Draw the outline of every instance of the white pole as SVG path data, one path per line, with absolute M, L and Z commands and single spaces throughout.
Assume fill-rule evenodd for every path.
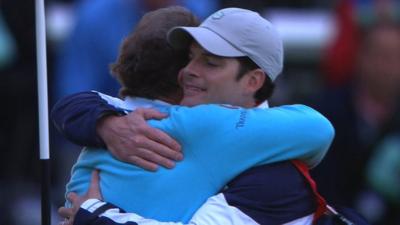
M 39 123 L 40 145 L 40 159 L 49 159 L 49 143 L 48 104 L 47 78 L 46 41 L 45 21 L 44 0 L 36 0 L 36 34 L 37 56 L 38 90 L 39 114 Z
M 49 155 L 50 157 L 49 148 L 49 129 L 48 102 L 47 79 L 47 67 L 46 44 L 46 37 L 45 14 L 44 0 L 36 0 L 35 4 L 36 16 L 36 40 L 37 62 L 38 101 L 39 117 L 39 139 L 40 149 L 41 173 L 41 207 L 42 225 L 50 225 L 51 217 L 50 188 L 50 164 Z

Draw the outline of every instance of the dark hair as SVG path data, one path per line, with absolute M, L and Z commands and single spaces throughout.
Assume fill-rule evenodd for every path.
M 120 97 L 133 96 L 153 99 L 162 97 L 176 99 L 181 97 L 181 91 L 178 84 L 177 76 L 181 68 L 185 66 L 188 61 L 187 55 L 187 51 L 182 51 L 175 50 L 167 43 L 167 32 L 172 28 L 176 26 L 198 26 L 199 23 L 195 16 L 188 10 L 179 6 L 173 6 L 156 10 L 148 13 L 142 18 L 134 31 L 122 43 L 117 61 L 111 65 L 112 74 L 116 77 L 121 84 Z
M 271 97 L 273 93 L 275 86 L 275 85 L 272 81 L 269 76 L 266 75 L 266 78 L 261 88 L 255 93 L 254 98 L 257 104 L 261 103 Z M 259 69 L 259 66 L 252 61 L 249 57 L 237 57 L 237 58 L 239 62 L 239 71 L 236 80 L 239 80 L 248 72 L 255 69 Z

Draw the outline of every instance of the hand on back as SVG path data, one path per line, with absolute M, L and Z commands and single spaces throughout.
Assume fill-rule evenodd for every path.
M 181 160 L 183 156 L 181 151 L 181 147 L 176 141 L 160 130 L 152 127 L 147 124 L 146 120 L 151 119 L 162 119 L 168 116 L 153 109 L 145 109 L 140 108 L 124 116 L 108 116 L 100 120 L 97 125 L 96 130 L 98 134 L 102 139 L 113 156 L 122 161 L 133 164 L 147 170 L 156 171 L 159 165 L 168 168 L 173 168 L 175 165 L 175 161 Z
M 63 221 L 58 224 L 63 225 L 71 225 L 74 223 L 74 219 L 80 207 L 86 200 L 91 199 L 97 199 L 102 200 L 102 197 L 99 184 L 99 171 L 95 169 L 92 173 L 91 182 L 88 190 L 85 195 L 81 196 L 79 196 L 75 193 L 74 192 L 68 193 L 67 197 L 70 202 L 71 202 L 72 206 L 71 208 L 61 207 L 59 208 L 58 212 L 60 216 L 64 218 L 64 221 Z

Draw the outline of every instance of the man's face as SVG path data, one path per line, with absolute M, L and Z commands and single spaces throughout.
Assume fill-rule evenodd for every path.
M 184 96 L 181 102 L 182 105 L 191 106 L 208 103 L 221 103 L 242 106 L 249 100 L 248 96 L 244 92 L 245 85 L 243 79 L 236 80 L 239 70 L 240 65 L 238 60 L 234 58 L 225 58 L 214 55 L 208 52 L 196 43 L 192 43 L 190 47 L 189 56 L 190 61 L 182 70 L 179 75 L 179 81 L 182 86 Z

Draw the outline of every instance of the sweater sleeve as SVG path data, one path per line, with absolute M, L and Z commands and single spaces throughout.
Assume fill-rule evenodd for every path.
M 316 166 L 322 159 L 327 152 L 334 136 L 334 130 L 330 122 L 318 112 L 304 105 L 295 105 L 276 107 L 268 109 L 254 109 L 232 108 L 216 105 L 203 105 L 190 108 L 186 107 L 176 107 L 171 110 L 169 118 L 159 122 L 153 120 L 153 124 L 162 123 L 167 129 L 176 132 L 176 138 L 182 145 L 184 151 L 192 151 L 205 170 L 209 171 L 218 186 L 224 185 L 233 177 L 253 166 L 294 159 L 300 159 L 310 167 Z

